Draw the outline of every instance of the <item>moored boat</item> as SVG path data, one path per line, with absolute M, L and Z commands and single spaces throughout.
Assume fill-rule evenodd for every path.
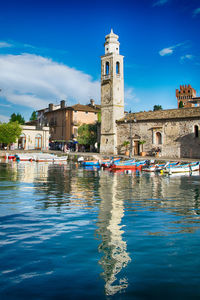
M 168 166 L 169 167 L 171 167 L 179 164 L 179 162 L 171 162 L 173 163 L 166 162 L 168 163 L 158 164 L 154 164 L 146 165 L 143 169 L 142 167 L 142 171 L 149 172 L 158 172 L 162 170 Z
M 193 163 L 181 164 L 183 165 L 167 166 L 167 167 L 163 169 L 163 172 L 168 174 L 177 173 L 182 173 L 189 172 L 198 171 L 200 167 L 200 163 L 198 162 L 191 162 Z
M 118 163 L 114 163 L 114 164 L 110 166 L 111 171 L 120 170 L 141 170 L 144 165 L 146 164 L 146 160 L 142 161 L 137 161 L 137 162 L 133 159 L 134 160 L 129 160 L 120 162 Z
M 107 167 L 112 163 L 111 160 L 112 159 L 99 159 L 97 160 L 85 160 L 82 162 L 82 166 L 96 166 L 101 167 L 99 166 Z M 119 162 L 120 160 L 120 158 L 114 158 L 113 161 L 115 162 Z

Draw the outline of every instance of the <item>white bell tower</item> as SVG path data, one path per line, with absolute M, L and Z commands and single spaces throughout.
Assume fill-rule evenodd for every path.
M 117 154 L 117 132 L 116 121 L 124 116 L 124 87 L 123 64 L 123 56 L 119 54 L 119 46 L 118 35 L 114 34 L 112 28 L 111 31 L 105 38 L 105 55 L 101 57 L 101 136 L 100 153 L 105 154 Z

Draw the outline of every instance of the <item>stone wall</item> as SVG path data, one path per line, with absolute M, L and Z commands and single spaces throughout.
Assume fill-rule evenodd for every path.
M 137 121 L 136 123 L 132 123 L 118 122 L 117 129 L 118 150 L 119 154 L 124 152 L 122 145 L 125 140 L 130 140 L 130 132 L 132 129 L 133 145 L 133 149 L 135 143 L 140 140 L 145 140 L 146 142 L 143 146 L 145 152 L 151 155 L 155 149 L 160 149 L 160 156 L 166 157 L 177 158 L 200 158 L 200 131 L 195 132 L 195 125 L 200 130 L 200 118 L 191 120 L 185 119 L 180 120 L 180 119 L 153 121 Z M 140 152 L 141 150 L 141 144 L 140 146 Z M 134 154 L 134 148 L 133 151 Z

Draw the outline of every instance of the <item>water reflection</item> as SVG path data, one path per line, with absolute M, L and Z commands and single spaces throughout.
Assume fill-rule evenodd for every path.
M 5 246 L 4 253 L 9 254 L 8 242 L 13 241 L 16 245 L 11 249 L 18 249 L 18 256 L 26 258 L 22 251 L 28 247 L 36 253 L 41 243 L 41 252 L 38 252 L 38 259 L 44 268 L 46 256 L 57 266 L 59 260 L 63 280 L 58 289 L 66 288 L 66 278 L 73 277 L 83 291 L 89 283 L 94 284 L 93 275 L 97 274 L 95 282 L 99 282 L 99 273 L 101 272 L 106 296 L 116 295 L 120 291 L 127 293 L 127 298 L 134 293 L 133 289 L 143 290 L 143 282 L 150 286 L 149 275 L 149 269 L 156 283 L 155 291 L 157 291 L 157 283 L 176 281 L 175 272 L 188 260 L 192 261 L 198 258 L 198 231 L 200 227 L 200 198 L 199 173 L 174 176 L 136 173 L 128 174 L 119 173 L 114 174 L 96 169 L 83 169 L 73 165 L 60 165 L 15 162 L 7 164 L 0 164 L 0 208 L 1 216 L 0 220 L 3 243 Z M 194 273 L 197 279 L 199 274 L 195 271 L 196 265 L 186 265 L 191 270 L 187 278 L 192 278 Z M 12 252 L 5 263 L 9 265 L 4 267 L 4 271 L 12 269 L 10 265 L 10 258 L 14 257 Z M 89 264 L 92 272 L 88 272 L 85 286 L 82 282 Z M 190 254 L 184 248 L 185 243 L 192 249 Z M 17 268 L 21 264 L 15 259 Z M 94 233 L 101 241 L 94 239 Z M 157 277 L 153 275 L 157 267 Z M 180 278 L 181 274 L 177 272 L 177 278 Z M 102 289 L 101 281 L 98 288 Z M 168 274 L 170 268 L 174 270 Z M 54 283 L 55 277 L 51 277 Z M 23 270 L 21 276 L 25 275 Z M 32 269 L 37 270 L 38 266 Z M 53 249 L 48 254 L 49 249 Z
M 98 226 L 97 233 L 101 237 L 102 241 L 98 248 L 100 252 L 103 252 L 103 256 L 99 262 L 103 269 L 102 275 L 105 281 L 105 291 L 106 295 L 113 295 L 119 291 L 125 289 L 128 285 L 128 281 L 124 275 L 120 275 L 120 273 L 127 265 L 131 260 L 127 251 L 127 245 L 122 236 L 124 232 L 123 230 L 122 219 L 124 215 L 124 200 L 117 195 L 118 191 L 118 180 L 116 180 L 120 178 L 115 175 L 112 177 L 105 173 L 102 173 L 100 179 L 100 186 L 99 191 L 101 199 L 101 202 L 99 206 L 99 210 L 97 226 Z

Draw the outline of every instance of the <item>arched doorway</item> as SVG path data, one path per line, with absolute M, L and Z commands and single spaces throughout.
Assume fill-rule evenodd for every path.
M 156 132 L 155 139 L 156 137 L 156 144 L 159 144 L 157 145 L 162 144 L 162 136 L 160 132 Z
M 25 134 L 21 134 L 18 140 L 18 149 L 25 149 L 26 147 L 26 138 Z
M 35 138 L 35 149 L 41 149 L 42 147 L 42 136 L 39 134 L 37 134 Z

